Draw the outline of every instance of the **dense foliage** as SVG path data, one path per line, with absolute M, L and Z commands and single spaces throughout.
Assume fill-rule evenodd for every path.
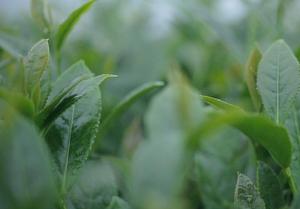
M 89 0 L 70 13 L 62 23 L 54 23 L 52 5 L 42 0 L 31 0 L 32 19 L 18 20 L 21 26 L 18 34 L 6 21 L 0 21 L 0 209 L 201 209 L 298 209 L 300 204 L 300 67 L 298 59 L 300 50 L 299 30 L 293 28 L 299 7 L 298 1 L 287 0 L 243 1 L 247 8 L 246 15 L 235 22 L 222 22 L 222 18 L 213 16 L 215 1 L 204 1 L 176 2 L 178 12 L 167 30 L 160 34 L 153 33 L 149 11 L 141 6 L 134 10 L 132 3 L 123 0 L 101 1 Z M 85 20 L 91 22 L 90 30 L 78 31 L 79 36 L 68 39 L 76 25 L 87 13 L 94 15 Z

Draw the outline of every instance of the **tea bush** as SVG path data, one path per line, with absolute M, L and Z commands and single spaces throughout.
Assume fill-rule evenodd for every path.
M 246 17 L 239 22 L 247 25 L 227 25 L 211 15 L 213 1 L 193 1 L 179 5 L 181 15 L 176 16 L 172 30 L 167 36 L 153 40 L 148 38 L 147 12 L 143 9 L 127 23 L 121 13 L 126 6 L 123 1 L 102 2 L 88 1 L 74 11 L 59 25 L 53 19 L 51 7 L 44 0 L 31 0 L 32 19 L 36 22 L 23 25 L 31 30 L 27 41 L 15 35 L 1 22 L 0 40 L 0 209 L 172 209 L 206 208 L 211 209 L 296 209 L 300 207 L 300 99 L 299 94 L 300 76 L 298 31 L 287 30 L 288 12 L 297 4 L 292 1 L 274 1 L 244 2 L 249 10 Z M 67 41 L 75 25 L 86 12 L 99 5 L 100 14 L 91 18 L 102 31 L 102 40 L 109 44 L 100 52 L 93 39 L 92 32 L 86 32 L 83 39 Z M 32 39 L 36 39 L 35 43 L 28 47 Z

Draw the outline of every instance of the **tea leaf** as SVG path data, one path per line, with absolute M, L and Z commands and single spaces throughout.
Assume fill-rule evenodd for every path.
M 268 115 L 276 121 L 276 123 L 283 123 L 287 116 L 298 91 L 300 83 L 300 73 L 299 64 L 296 58 L 291 50 L 288 46 L 283 40 L 279 40 L 272 45 L 264 54 L 259 66 L 257 77 L 257 84 L 260 95 L 261 95 L 264 107 Z
M 238 106 L 231 104 L 219 99 L 213 97 L 207 96 L 201 96 L 204 101 L 217 108 L 227 111 L 244 111 L 243 109 Z
M 26 89 L 31 97 L 33 96 L 33 92 L 34 88 L 36 88 L 40 89 L 40 80 L 42 75 L 47 68 L 49 63 L 49 49 L 48 40 L 44 39 L 42 39 L 31 48 L 27 55 L 24 59 L 25 77 L 25 81 Z
M 258 191 L 253 183 L 250 179 L 250 178 L 242 174 L 239 174 L 238 176 L 235 193 L 234 198 L 235 209 L 266 209 L 265 204 Z
M 19 208 L 46 209 L 53 208 L 56 200 L 56 193 L 50 160 L 48 151 L 42 139 L 33 124 L 29 123 L 28 121 L 14 113 L 8 108 L 1 106 L 0 118 L 3 120 L 0 126 L 0 168 L 1 172 L 0 177 L 0 183 L 1 193 L 0 197 L 1 201 L 1 208 Z
M 118 103 L 104 120 L 100 127 L 100 129 L 99 134 L 103 134 L 103 131 L 107 131 L 108 128 L 111 123 L 115 120 L 134 103 L 143 96 L 152 91 L 163 86 L 163 82 L 155 81 L 157 82 L 153 82 L 147 83 L 135 89 L 127 95 L 126 95 L 124 99 Z
M 16 109 L 15 110 L 22 114 L 22 115 L 31 119 L 33 118 L 35 109 L 32 101 L 23 95 L 19 93 L 14 92 L 1 88 L 0 89 L 0 98 L 12 107 Z
M 202 143 L 200 148 L 195 154 L 195 174 L 196 182 L 191 183 L 192 188 L 197 183 L 198 187 L 196 188 L 196 192 L 201 194 L 201 198 L 205 208 L 212 208 L 233 209 L 233 200 L 232 202 L 236 180 L 236 173 L 237 171 L 245 173 L 251 173 L 255 170 L 252 170 L 255 165 L 254 158 L 255 158 L 251 143 L 236 129 L 230 127 L 226 127 L 210 137 Z
M 118 186 L 117 177 L 113 170 L 111 165 L 107 161 L 99 160 L 89 160 L 80 170 L 72 188 L 69 193 L 68 197 L 74 209 L 85 209 L 104 208 L 108 207 L 111 203 L 118 194 Z
M 47 129 L 56 118 L 68 108 L 82 98 L 82 97 L 96 86 L 99 86 L 102 82 L 108 78 L 114 77 L 116 75 L 104 74 L 94 77 L 89 77 L 92 75 L 85 75 L 79 76 L 74 80 L 65 88 L 60 92 L 55 92 L 56 88 L 52 89 L 45 107 L 37 116 L 36 119 L 37 122 L 42 128 Z M 86 68 L 82 62 L 78 62 L 78 63 L 72 66 L 71 68 L 81 67 Z M 58 80 L 69 79 L 67 78 L 64 73 Z
M 204 107 L 200 99 L 197 91 L 190 87 L 188 83 L 180 77 L 171 82 L 161 93 L 154 97 L 150 105 L 149 110 L 146 114 L 145 119 L 147 133 L 148 133 L 150 138 L 154 140 L 159 140 L 165 138 L 184 138 L 188 130 L 197 127 L 197 125 L 203 121 L 205 113 L 204 114 L 203 107 Z
M 283 193 L 283 189 L 282 189 L 278 178 L 274 171 L 267 164 L 263 162 L 259 161 L 257 167 L 257 186 L 261 196 L 264 200 L 266 208 L 267 209 L 281 209 L 284 205 Z
M 258 111 L 262 110 L 261 109 L 262 104 L 261 103 L 261 99 L 256 87 L 258 65 L 262 57 L 262 55 L 258 48 L 254 48 L 251 53 L 249 57 L 246 65 L 246 69 L 245 78 L 250 95 L 255 108 Z
M 120 198 L 116 196 L 114 197 L 113 197 L 111 202 L 109 206 L 105 209 L 128 209 L 132 208 L 128 205 L 129 204 Z
M 80 7 L 71 13 L 67 19 L 60 25 L 56 34 L 55 41 L 56 45 L 55 43 L 56 50 L 60 50 L 65 40 L 75 25 L 79 20 L 82 15 L 89 10 L 89 9 L 95 1 L 96 0 L 89 0 L 88 2 L 84 4 Z
M 135 205 L 139 208 L 146 204 L 150 204 L 149 208 L 180 208 L 181 199 L 176 199 L 182 188 L 184 174 L 189 161 L 185 157 L 185 151 L 184 140 L 189 127 L 197 124 L 201 121 L 204 114 L 202 110 L 202 104 L 196 91 L 191 88 L 181 75 L 172 79 L 171 83 L 158 94 L 151 102 L 149 110 L 146 115 L 145 124 L 146 124 L 148 140 L 141 143 L 133 157 L 130 193 L 133 199 Z
M 185 165 L 183 141 L 175 138 L 165 138 L 167 137 L 159 139 L 146 141 L 141 143 L 133 157 L 130 183 L 130 194 L 133 199 L 135 205 L 141 207 L 152 202 L 161 202 L 165 207 L 161 208 L 169 208 L 174 202 L 179 194 L 183 181 Z
M 32 16 L 34 19 L 39 25 L 41 27 L 44 29 L 48 29 L 49 31 L 50 24 L 47 18 L 45 10 L 46 9 L 45 0 L 31 0 L 31 12 Z
M 71 183 L 69 177 L 73 177 L 75 173 L 82 165 L 86 160 L 94 140 L 99 124 L 101 112 L 101 95 L 98 86 L 105 78 L 110 77 L 109 75 L 94 77 L 88 68 L 84 64 L 83 62 L 78 62 L 72 66 L 67 70 L 54 82 L 52 90 L 48 99 L 49 102 L 67 88 L 70 83 L 79 77 L 91 77 L 88 79 L 84 80 L 74 87 L 74 89 L 69 95 L 81 98 L 65 111 L 54 121 L 47 134 L 46 138 L 52 152 L 59 171 L 62 176 L 62 189 L 65 193 Z
M 300 167 L 299 163 L 300 155 L 300 146 L 299 142 L 300 136 L 300 131 L 299 127 L 300 121 L 300 103 L 299 96 L 298 94 L 294 105 L 291 109 L 291 113 L 290 114 L 285 122 L 285 125 L 288 131 L 291 138 L 292 146 L 292 158 L 290 167 L 291 171 L 291 178 L 292 178 L 294 182 L 290 182 L 294 184 L 293 186 L 295 191 L 294 192 L 300 191 Z
M 189 138 L 189 142 L 191 146 L 195 149 L 204 138 L 210 134 L 214 133 L 218 129 L 226 125 L 230 125 L 238 129 L 246 135 L 252 140 L 259 143 L 268 150 L 271 155 L 276 162 L 284 168 L 288 167 L 291 161 L 291 144 L 288 133 L 285 128 L 276 124 L 269 119 L 263 116 L 255 114 L 250 114 L 245 112 L 235 111 L 233 112 L 212 112 L 208 120 L 193 131 Z

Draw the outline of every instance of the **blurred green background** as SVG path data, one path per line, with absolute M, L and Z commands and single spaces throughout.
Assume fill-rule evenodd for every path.
M 103 117 L 128 93 L 135 88 L 149 81 L 161 80 L 165 81 L 169 71 L 173 69 L 180 69 L 189 80 L 191 84 L 203 94 L 217 97 L 241 106 L 247 110 L 253 111 L 248 91 L 244 79 L 246 61 L 252 49 L 256 46 L 263 51 L 274 41 L 282 38 L 289 44 L 296 54 L 300 57 L 300 20 L 299 16 L 300 6 L 300 1 L 295 0 L 116 0 L 98 0 L 87 14 L 82 17 L 68 38 L 62 50 L 62 71 L 81 58 L 85 61 L 88 67 L 96 74 L 111 73 L 119 76 L 112 82 L 108 82 L 102 87 L 103 99 Z M 202 186 L 204 198 L 203 204 L 209 208 L 228 207 L 226 199 L 232 199 L 237 170 L 243 170 L 253 175 L 253 169 L 248 167 L 244 162 L 254 163 L 250 157 L 252 150 L 242 136 L 230 129 L 217 135 L 208 143 L 203 146 L 205 151 L 196 156 L 196 161 L 203 172 L 199 174 L 200 179 L 206 179 Z M 14 67 L 17 53 L 25 54 L 31 47 L 35 43 L 42 38 L 47 38 L 44 32 L 32 18 L 30 12 L 30 2 L 23 0 L 0 0 L 0 44 L 3 48 L 0 52 L 0 76 L 6 76 L 17 77 Z M 103 138 L 97 143 L 92 158 L 101 155 L 131 156 L 134 147 L 138 141 L 144 139 L 143 124 L 144 115 L 152 95 L 148 95 L 142 100 L 135 104 L 118 122 L 113 124 Z M 87 1 L 73 0 L 47 0 L 52 12 L 52 20 L 55 25 L 62 22 L 72 11 Z M 223 137 L 232 138 L 228 143 L 227 150 L 223 150 L 221 141 Z M 226 196 L 225 200 L 215 199 L 211 200 L 212 193 L 219 193 L 214 197 Z M 211 161 L 216 165 L 211 176 Z M 228 179 L 220 182 L 214 180 L 220 178 Z M 228 168 L 226 163 L 231 163 L 232 167 Z M 90 166 L 89 168 L 97 170 L 99 168 Z M 104 164 L 104 169 L 111 172 Z

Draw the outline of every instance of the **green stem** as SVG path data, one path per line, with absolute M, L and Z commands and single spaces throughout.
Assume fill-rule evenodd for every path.
M 293 194 L 298 194 L 297 187 L 294 180 L 293 176 L 292 176 L 290 167 L 289 167 L 285 169 L 284 172 L 285 174 L 288 178 L 290 187 L 291 187 Z

